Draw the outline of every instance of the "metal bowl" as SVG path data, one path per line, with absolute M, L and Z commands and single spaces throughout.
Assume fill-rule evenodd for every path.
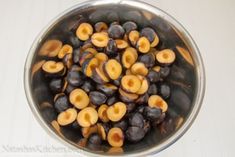
M 114 0 L 110 1 L 100 0 L 89 1 L 75 5 L 62 13 L 47 25 L 36 38 L 30 50 L 25 64 L 24 75 L 24 86 L 27 99 L 30 107 L 35 117 L 47 133 L 68 147 L 78 151 L 83 154 L 91 156 L 107 156 L 111 155 L 124 156 L 143 156 L 157 153 L 168 147 L 176 141 L 189 129 L 197 115 L 201 106 L 205 89 L 205 76 L 203 63 L 200 54 L 199 50 L 191 37 L 181 24 L 172 17 L 163 11 L 149 4 L 133 0 Z M 76 21 L 81 18 L 80 14 L 92 23 L 103 21 L 110 23 L 117 20 L 122 22 L 129 20 L 134 21 L 142 27 L 147 26 L 153 27 L 158 34 L 161 42 L 158 49 L 171 48 L 176 51 L 177 61 L 177 66 L 172 71 L 168 81 L 172 88 L 172 98 L 169 103 L 169 110 L 167 114 L 167 120 L 164 125 L 167 133 L 163 135 L 157 128 L 152 131 L 140 142 L 136 144 L 127 144 L 123 147 L 123 151 L 115 153 L 107 145 L 95 151 L 90 148 L 79 146 L 77 143 L 80 137 L 67 132 L 69 130 L 64 130 L 64 134 L 69 136 L 61 136 L 51 125 L 50 114 L 48 118 L 40 108 L 41 103 L 51 101 L 51 94 L 46 85 L 46 81 L 39 73 L 36 78 L 33 78 L 35 73 L 35 66 L 43 59 L 37 55 L 38 49 L 45 40 L 49 38 L 60 38 L 62 41 L 64 36 L 76 26 Z

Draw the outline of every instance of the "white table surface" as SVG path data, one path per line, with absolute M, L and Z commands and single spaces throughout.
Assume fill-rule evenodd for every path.
M 207 79 L 206 92 L 202 108 L 196 120 L 188 132 L 179 140 L 175 144 L 155 156 L 164 157 L 201 157 L 230 157 L 235 156 L 235 70 L 235 0 L 146 0 L 146 1 L 159 7 L 166 11 L 180 21 L 191 34 L 201 51 L 205 66 Z M 41 29 L 55 16 L 62 11 L 75 4 L 82 1 L 78 0 L 0 0 L 0 102 L 0 156 L 79 156 L 70 152 L 63 151 L 64 146 L 48 136 L 35 119 L 32 114 L 28 106 L 24 92 L 23 83 L 23 68 L 26 56 L 32 42 Z M 49 149 L 44 152 L 43 149 Z

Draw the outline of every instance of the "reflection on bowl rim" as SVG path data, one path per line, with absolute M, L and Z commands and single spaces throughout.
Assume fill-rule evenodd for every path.
M 66 10 L 61 13 L 52 20 L 39 34 L 34 41 L 31 47 L 26 60 L 24 70 L 24 88 L 28 103 L 34 115 L 40 124 L 46 131 L 49 135 L 55 138 L 68 147 L 76 151 L 85 155 L 94 156 L 101 156 L 101 154 L 90 152 L 92 151 L 86 151 L 78 148 L 69 141 L 64 140 L 51 129 L 45 122 L 41 116 L 35 104 L 33 99 L 32 94 L 30 87 L 30 69 L 34 55 L 38 45 L 42 39 L 49 30 L 54 27 L 55 23 L 64 17 L 68 13 L 73 10 L 77 8 L 83 8 L 95 6 L 99 5 L 116 4 L 125 5 L 141 9 L 147 10 L 152 13 L 160 16 L 164 19 L 168 21 L 180 31 L 184 34 L 184 38 L 188 43 L 188 45 L 194 53 L 191 54 L 194 60 L 195 64 L 195 70 L 197 77 L 197 86 L 195 94 L 196 95 L 194 99 L 194 105 L 191 111 L 186 120 L 180 128 L 172 135 L 161 143 L 153 147 L 141 152 L 135 153 L 120 154 L 120 156 L 142 156 L 149 155 L 157 153 L 173 144 L 175 142 L 189 129 L 196 117 L 200 109 L 203 99 L 205 91 L 205 74 L 204 67 L 199 50 L 189 33 L 185 29 L 178 21 L 165 12 L 158 8 L 147 3 L 134 0 L 114 0 L 110 1 L 102 0 L 96 0 L 92 1 L 88 1 L 77 4 Z M 102 154 L 102 156 L 109 156 L 112 154 Z

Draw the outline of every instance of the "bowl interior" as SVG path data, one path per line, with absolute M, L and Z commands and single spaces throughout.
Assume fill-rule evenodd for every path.
M 34 103 L 40 115 L 48 127 L 49 127 L 64 140 L 77 147 L 87 151 L 105 154 L 115 152 L 129 154 L 145 151 L 163 143 L 176 132 L 187 119 L 191 112 L 194 106 L 194 102 L 197 90 L 197 74 L 195 66 L 195 59 L 192 57 L 194 52 L 184 37 L 185 32 L 182 32 L 172 24 L 172 22 L 167 20 L 160 10 L 158 10 L 159 14 L 156 14 L 139 7 L 134 7 L 124 4 L 104 4 L 91 5 L 79 6 L 69 11 L 65 14 L 61 16 L 51 25 L 47 29 L 41 36 L 40 40 L 36 41 L 37 45 L 29 67 L 30 73 L 30 79 L 29 84 Z M 65 127 L 61 127 L 60 130 L 63 136 L 52 127 L 51 123 L 57 116 L 53 113 L 55 109 L 46 110 L 43 108 L 49 104 L 53 104 L 53 99 L 52 94 L 48 88 L 48 80 L 43 76 L 41 71 L 37 68 L 43 60 L 47 60 L 47 58 L 38 56 L 37 54 L 38 50 L 43 42 L 48 39 L 58 39 L 66 43 L 70 33 L 74 33 L 78 25 L 83 21 L 87 21 L 94 24 L 95 23 L 101 21 L 105 22 L 109 24 L 115 21 L 122 23 L 126 21 L 133 21 L 137 23 L 140 28 L 149 26 L 155 30 L 160 38 L 160 42 L 156 49 L 161 50 L 167 48 L 173 49 L 176 54 L 176 64 L 171 67 L 171 73 L 167 80 L 171 88 L 171 96 L 167 100 L 169 108 L 166 114 L 166 121 L 159 127 L 154 129 L 149 133 L 146 136 L 141 142 L 134 144 L 125 144 L 122 149 L 112 149 L 107 145 L 97 148 L 83 147 L 81 143 L 82 136 L 77 132 Z

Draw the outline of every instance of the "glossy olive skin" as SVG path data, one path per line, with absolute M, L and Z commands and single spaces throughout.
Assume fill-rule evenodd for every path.
M 94 81 L 90 80 L 92 79 L 87 79 L 83 84 L 81 87 L 81 90 L 82 88 L 85 92 L 89 93 L 91 91 L 95 90 L 95 85 Z
M 69 32 L 69 35 L 68 33 L 66 43 L 70 44 L 73 48 L 78 48 L 83 44 L 82 41 L 79 40 L 74 34 L 75 33 Z
M 123 131 L 125 131 L 127 129 L 128 125 L 127 121 L 125 120 L 124 120 L 114 123 L 113 127 L 117 127 L 121 129 Z
M 156 35 L 155 31 L 151 28 L 149 27 L 145 27 L 147 28 L 143 28 L 140 33 L 140 36 L 142 36 L 146 37 L 149 41 L 151 44 L 153 42 Z
M 137 105 L 135 104 L 137 103 L 128 103 L 126 107 L 127 107 L 127 113 L 130 113 L 134 111 Z
M 70 104 L 67 96 L 65 95 L 61 95 L 63 96 L 59 96 L 55 101 L 54 106 L 57 112 L 59 113 L 64 111 L 70 107 Z
M 171 90 L 169 85 L 165 83 L 164 83 L 160 85 L 159 90 L 159 94 L 165 99 L 169 98 L 171 93 Z
M 158 119 L 159 117 L 160 119 L 161 113 L 162 115 L 161 109 L 156 108 L 152 108 L 148 106 L 147 105 L 144 109 L 144 116 L 149 120 L 154 121 Z
M 134 126 L 130 126 L 132 127 L 128 127 L 127 131 L 125 133 L 127 140 L 131 142 L 135 143 L 139 141 L 144 138 L 145 134 L 145 132 L 143 128 L 136 127 Z
M 146 67 L 149 68 L 153 67 L 155 64 L 155 59 L 153 54 L 149 53 L 145 54 L 139 57 L 139 61 L 145 64 Z
M 115 95 L 116 96 L 109 97 L 107 100 L 106 104 L 109 106 L 110 106 L 117 102 L 118 100 L 117 96 Z
M 137 28 L 137 27 L 136 23 L 135 23 L 131 21 L 126 21 L 128 22 L 125 22 L 122 26 L 127 34 L 129 34 L 132 30 L 136 30 Z
M 81 52 L 80 48 L 76 48 L 78 49 L 74 49 L 73 54 L 72 52 L 73 63 L 78 64 L 79 64 L 79 61 Z
M 98 106 L 99 106 L 105 103 L 107 99 L 106 95 L 101 92 L 97 91 L 93 91 L 89 93 L 89 98 L 92 104 Z
M 102 92 L 107 96 L 109 97 L 113 95 L 114 95 L 117 90 L 118 89 L 114 89 L 110 87 L 108 87 L 102 84 L 98 84 L 96 87 L 96 89 Z
M 148 93 L 146 93 L 142 95 L 136 100 L 137 105 L 138 104 L 147 104 L 149 98 L 149 94 Z
M 146 92 L 150 95 L 157 95 L 158 93 L 158 89 L 157 85 L 153 83 L 153 84 L 150 85 L 148 91 Z
M 58 78 L 59 79 L 56 78 L 54 79 L 52 79 L 49 84 L 49 86 L 51 90 L 53 93 L 57 93 L 61 92 L 63 87 L 63 83 L 64 81 L 62 79 Z
M 88 139 L 88 141 L 90 144 L 99 145 L 102 143 L 102 138 L 96 133 L 93 134 L 92 133 Z
M 155 83 L 159 81 L 160 79 L 160 73 L 157 72 L 153 70 L 150 70 L 147 76 L 147 77 L 151 83 Z
M 141 115 L 143 114 L 141 114 L 137 112 L 138 113 L 134 113 L 129 116 L 129 124 L 130 126 L 134 126 L 138 127 L 143 128 L 144 124 L 144 117 Z
M 108 34 L 110 38 L 117 39 L 122 39 L 124 35 L 125 31 L 122 26 L 115 24 L 116 25 L 111 25 L 108 30 Z
M 114 57 L 118 55 L 118 50 L 117 45 L 115 41 L 116 40 L 110 39 L 109 38 L 108 44 L 105 50 L 107 51 L 105 51 L 108 56 L 110 57 Z
M 70 85 L 77 87 L 81 86 L 84 82 L 84 78 L 85 78 L 84 74 L 80 71 L 76 72 L 77 71 L 69 71 L 67 75 L 67 80 Z

